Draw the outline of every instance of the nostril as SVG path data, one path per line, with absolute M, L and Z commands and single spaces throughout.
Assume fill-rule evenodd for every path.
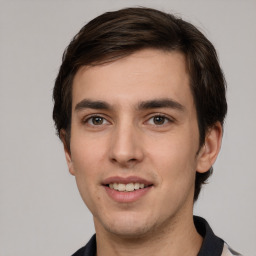
M 131 158 L 119 156 L 117 157 L 112 157 L 111 160 L 112 162 L 117 163 L 124 165 L 137 162 L 139 160 L 135 158 Z

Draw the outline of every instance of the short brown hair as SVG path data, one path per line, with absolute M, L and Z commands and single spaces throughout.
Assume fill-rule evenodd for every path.
M 142 49 L 151 48 L 167 51 L 178 51 L 183 53 L 186 58 L 190 75 L 190 85 L 196 107 L 199 131 L 200 136 L 199 143 L 200 147 L 204 144 L 205 136 L 208 129 L 218 122 L 223 123 L 227 110 L 226 95 L 226 85 L 224 76 L 220 67 L 215 49 L 209 40 L 193 25 L 171 14 L 165 13 L 154 9 L 142 8 L 127 8 L 112 12 L 105 13 L 97 17 L 84 26 L 74 38 L 64 52 L 62 62 L 55 84 L 53 94 L 54 104 L 53 117 L 58 135 L 60 136 L 61 129 L 65 130 L 67 135 L 65 139 L 69 148 L 71 122 L 72 90 L 73 78 L 80 67 L 87 65 L 98 65 L 124 57 Z M 205 173 L 196 173 L 194 200 L 197 200 L 201 187 L 212 173 L 212 168 Z

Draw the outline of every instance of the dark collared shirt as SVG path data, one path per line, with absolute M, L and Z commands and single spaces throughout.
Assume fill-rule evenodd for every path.
M 215 235 L 206 220 L 200 217 L 194 216 L 194 222 L 197 230 L 199 234 L 203 237 L 203 241 L 202 246 L 198 254 L 198 256 L 226 256 L 241 255 L 233 250 L 221 239 Z M 93 235 L 89 242 L 75 253 L 71 256 L 95 256 L 96 254 L 96 235 Z

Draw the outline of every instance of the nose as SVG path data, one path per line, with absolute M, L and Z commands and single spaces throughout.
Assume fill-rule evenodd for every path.
M 117 126 L 115 130 L 113 131 L 110 150 L 109 155 L 111 162 L 115 163 L 121 167 L 128 168 L 132 168 L 136 164 L 141 162 L 144 156 L 143 153 L 142 138 L 139 131 L 131 124 L 124 124 Z

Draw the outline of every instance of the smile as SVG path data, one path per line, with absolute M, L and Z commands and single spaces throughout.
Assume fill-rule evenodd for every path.
M 122 183 L 111 183 L 107 185 L 109 186 L 109 188 L 113 189 L 120 192 L 133 192 L 131 191 L 142 189 L 147 187 L 149 186 L 142 183 L 130 183 L 126 184 Z
M 109 197 L 110 198 L 116 202 L 121 203 L 131 203 L 139 200 L 145 196 L 151 191 L 154 186 L 154 182 L 135 176 L 124 177 L 116 176 L 106 178 L 102 183 L 102 184 L 105 189 L 105 191 Z

